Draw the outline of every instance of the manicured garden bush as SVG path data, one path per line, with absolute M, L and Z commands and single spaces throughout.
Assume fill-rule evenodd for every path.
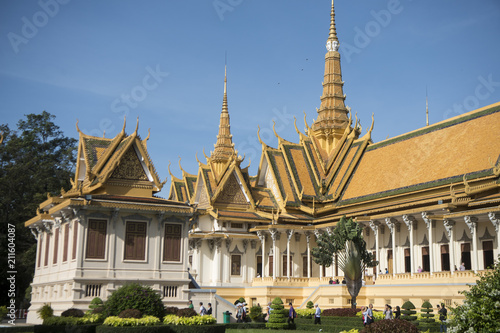
M 154 291 L 151 287 L 141 285 L 136 283 L 132 283 L 121 287 L 111 294 L 107 301 L 104 303 L 106 316 L 116 316 L 125 309 L 136 309 L 142 312 L 143 315 L 150 316 L 154 316 L 158 318 L 163 318 L 165 311 L 163 303 L 159 294 Z
M 176 315 L 179 310 L 177 307 L 165 307 L 165 315 L 167 315 L 171 314 Z
M 103 325 L 111 326 L 115 327 L 130 326 L 151 326 L 156 325 L 161 323 L 160 319 L 154 316 L 145 316 L 139 319 L 135 318 L 122 318 L 115 316 L 110 316 L 105 319 Z
M 163 322 L 165 324 L 172 325 L 170 324 L 177 325 L 184 325 L 188 326 L 199 325 L 209 325 L 214 324 L 216 323 L 216 319 L 210 315 L 206 315 L 202 316 L 198 315 L 189 317 L 181 317 L 174 315 L 168 315 L 164 317 Z
M 307 308 L 309 309 L 300 309 L 296 310 L 297 314 L 297 318 L 304 318 L 309 319 L 313 318 L 314 312 L 315 314 L 315 309 L 311 309 Z
M 34 326 L 34 333 L 66 333 L 70 332 L 75 333 L 95 333 L 98 326 L 100 325 L 96 324 L 90 324 L 88 325 L 71 326 L 65 325 L 38 325 Z M 57 317 L 60 318 L 71 318 L 69 317 Z
M 176 314 L 176 316 L 181 317 L 191 317 L 199 315 L 197 313 L 194 309 L 188 308 L 182 308 L 184 309 L 179 309 Z
M 401 319 L 403 319 L 407 321 L 412 321 L 410 322 L 416 321 L 417 317 L 418 316 L 415 316 L 416 313 L 414 304 L 412 302 L 408 301 L 407 301 L 400 307 L 404 310 L 401 311 L 402 314 Z
M 309 309 L 313 309 L 314 307 L 314 305 L 312 301 L 308 301 L 306 305 L 306 308 Z
M 84 325 L 102 323 L 104 319 L 101 315 L 95 314 L 87 313 L 82 317 L 63 317 L 55 316 L 47 318 L 43 321 L 43 325 L 47 325 L 51 326 L 58 325 L 70 325 L 74 326 L 79 325 Z
M 273 301 L 271 306 L 272 308 L 268 321 L 266 324 L 266 328 L 277 329 L 283 329 L 288 328 L 287 320 L 288 314 L 288 310 L 285 310 L 281 298 L 277 297 Z
M 61 317 L 74 317 L 79 318 L 83 317 L 85 313 L 82 310 L 74 308 L 69 308 L 71 309 L 66 310 L 61 313 Z
M 377 321 L 365 327 L 360 333 L 389 333 L 387 332 L 394 333 L 419 333 L 419 330 L 416 325 L 415 325 L 409 321 L 400 319 L 386 319 Z
M 215 325 L 194 326 L 172 325 L 150 326 L 126 326 L 122 327 L 102 326 L 97 327 L 96 333 L 160 333 L 224 333 L 226 328 L 224 324 L 213 324 Z
M 136 309 L 126 309 L 119 313 L 118 317 L 123 318 L 135 318 L 137 319 L 142 318 L 142 312 Z
M 103 307 L 103 303 L 104 304 L 101 298 L 97 297 L 96 297 L 94 298 L 93 298 L 89 306 L 89 309 L 93 310 L 100 307 Z
M 264 314 L 262 312 L 262 307 L 258 305 L 250 307 L 250 311 L 249 316 L 252 321 L 255 322 L 263 322 L 264 318 Z
M 53 316 L 53 310 L 50 304 L 45 303 L 42 307 L 37 310 L 37 313 L 39 317 L 43 320 L 45 320 L 45 319 Z
M 332 309 L 327 309 L 323 311 L 322 312 L 322 316 L 328 316 L 347 317 L 355 317 L 357 313 L 361 311 L 360 309 L 344 308 L 330 308 Z

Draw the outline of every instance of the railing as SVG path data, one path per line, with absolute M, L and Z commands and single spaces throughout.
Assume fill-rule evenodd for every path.
M 368 285 L 412 284 L 416 283 L 421 284 L 449 283 L 453 282 L 462 283 L 472 283 L 476 281 L 477 277 L 474 271 L 456 271 L 452 274 L 448 271 L 446 272 L 434 272 L 431 276 L 430 272 L 415 273 L 412 275 L 411 273 L 389 274 L 380 275 L 375 278 L 371 275 L 365 277 L 365 284 Z M 313 277 L 309 278 L 305 277 L 290 277 L 290 280 L 286 277 L 259 277 L 253 279 L 252 286 L 285 286 L 308 287 L 315 287 L 321 285 L 328 285 L 331 277 Z M 342 276 L 333 278 L 342 281 Z M 478 274 L 483 275 L 486 271 L 479 271 Z M 331 286 L 339 286 L 336 283 Z

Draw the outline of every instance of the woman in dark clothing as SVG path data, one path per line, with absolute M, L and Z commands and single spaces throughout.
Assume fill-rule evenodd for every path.
M 399 306 L 396 306 L 396 310 L 394 312 L 395 319 L 400 319 L 401 311 Z

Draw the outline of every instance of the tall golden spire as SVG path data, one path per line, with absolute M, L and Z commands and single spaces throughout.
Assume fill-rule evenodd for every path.
M 211 154 L 210 160 L 216 163 L 225 164 L 235 152 L 234 149 L 234 145 L 232 141 L 232 136 L 230 132 L 230 122 L 228 110 L 227 95 L 227 66 L 225 66 L 224 91 L 222 107 L 220 118 L 219 132 L 217 136 L 217 141 L 214 146 L 214 150 Z
M 331 9 L 331 18 L 329 34 L 326 45 L 327 51 L 325 58 L 325 68 L 323 86 L 323 94 L 321 97 L 321 105 L 318 111 L 318 117 L 311 127 L 314 135 L 319 142 L 322 149 L 328 154 L 334 149 L 337 142 L 342 136 L 347 126 L 349 126 L 348 111 L 344 103 L 345 97 L 343 90 L 343 84 L 341 70 L 339 48 L 339 42 L 337 36 L 335 24 L 335 20 L 334 1 L 332 0 Z

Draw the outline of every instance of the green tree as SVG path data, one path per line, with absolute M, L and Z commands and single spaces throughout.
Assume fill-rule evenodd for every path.
M 448 316 L 449 319 L 448 332 L 499 332 L 500 330 L 500 255 L 492 270 L 487 272 L 477 280 L 475 285 L 471 285 L 469 289 L 461 292 L 465 297 L 463 304 L 451 309 L 451 316 Z
M 13 130 L 6 124 L 0 125 L 0 130 L 3 134 L 3 141 L 0 146 L 0 234 L 5 236 L 8 224 L 16 225 L 16 270 L 24 273 L 16 275 L 16 306 L 25 307 L 25 292 L 32 280 L 35 266 L 36 248 L 36 241 L 28 229 L 24 227 L 24 222 L 34 216 L 38 205 L 47 198 L 47 193 L 54 195 L 60 194 L 61 187 L 67 189 L 71 186 L 69 179 L 73 176 L 76 145 L 76 139 L 65 137 L 60 129 L 53 121 L 56 117 L 45 111 L 40 114 L 28 114 L 17 123 L 17 129 Z M 7 267 L 7 237 L 0 237 L 0 267 Z M 6 275 L 7 270 L 2 269 L 0 273 L 0 290 L 8 290 Z M 8 299 L 7 292 L 2 292 L 0 298 L 0 304 L 7 304 Z
M 365 242 L 362 235 L 362 228 L 350 218 L 348 220 L 345 216 L 340 219 L 332 233 L 324 233 L 319 236 L 317 243 L 317 247 L 313 248 L 313 253 L 314 261 L 318 264 L 328 267 L 333 264 L 333 257 L 337 256 L 339 268 L 343 271 L 347 287 L 352 299 L 352 308 L 356 308 L 356 298 L 362 286 L 362 273 L 368 267 L 373 267 L 378 263 L 373 259 L 373 255 L 367 251 Z

